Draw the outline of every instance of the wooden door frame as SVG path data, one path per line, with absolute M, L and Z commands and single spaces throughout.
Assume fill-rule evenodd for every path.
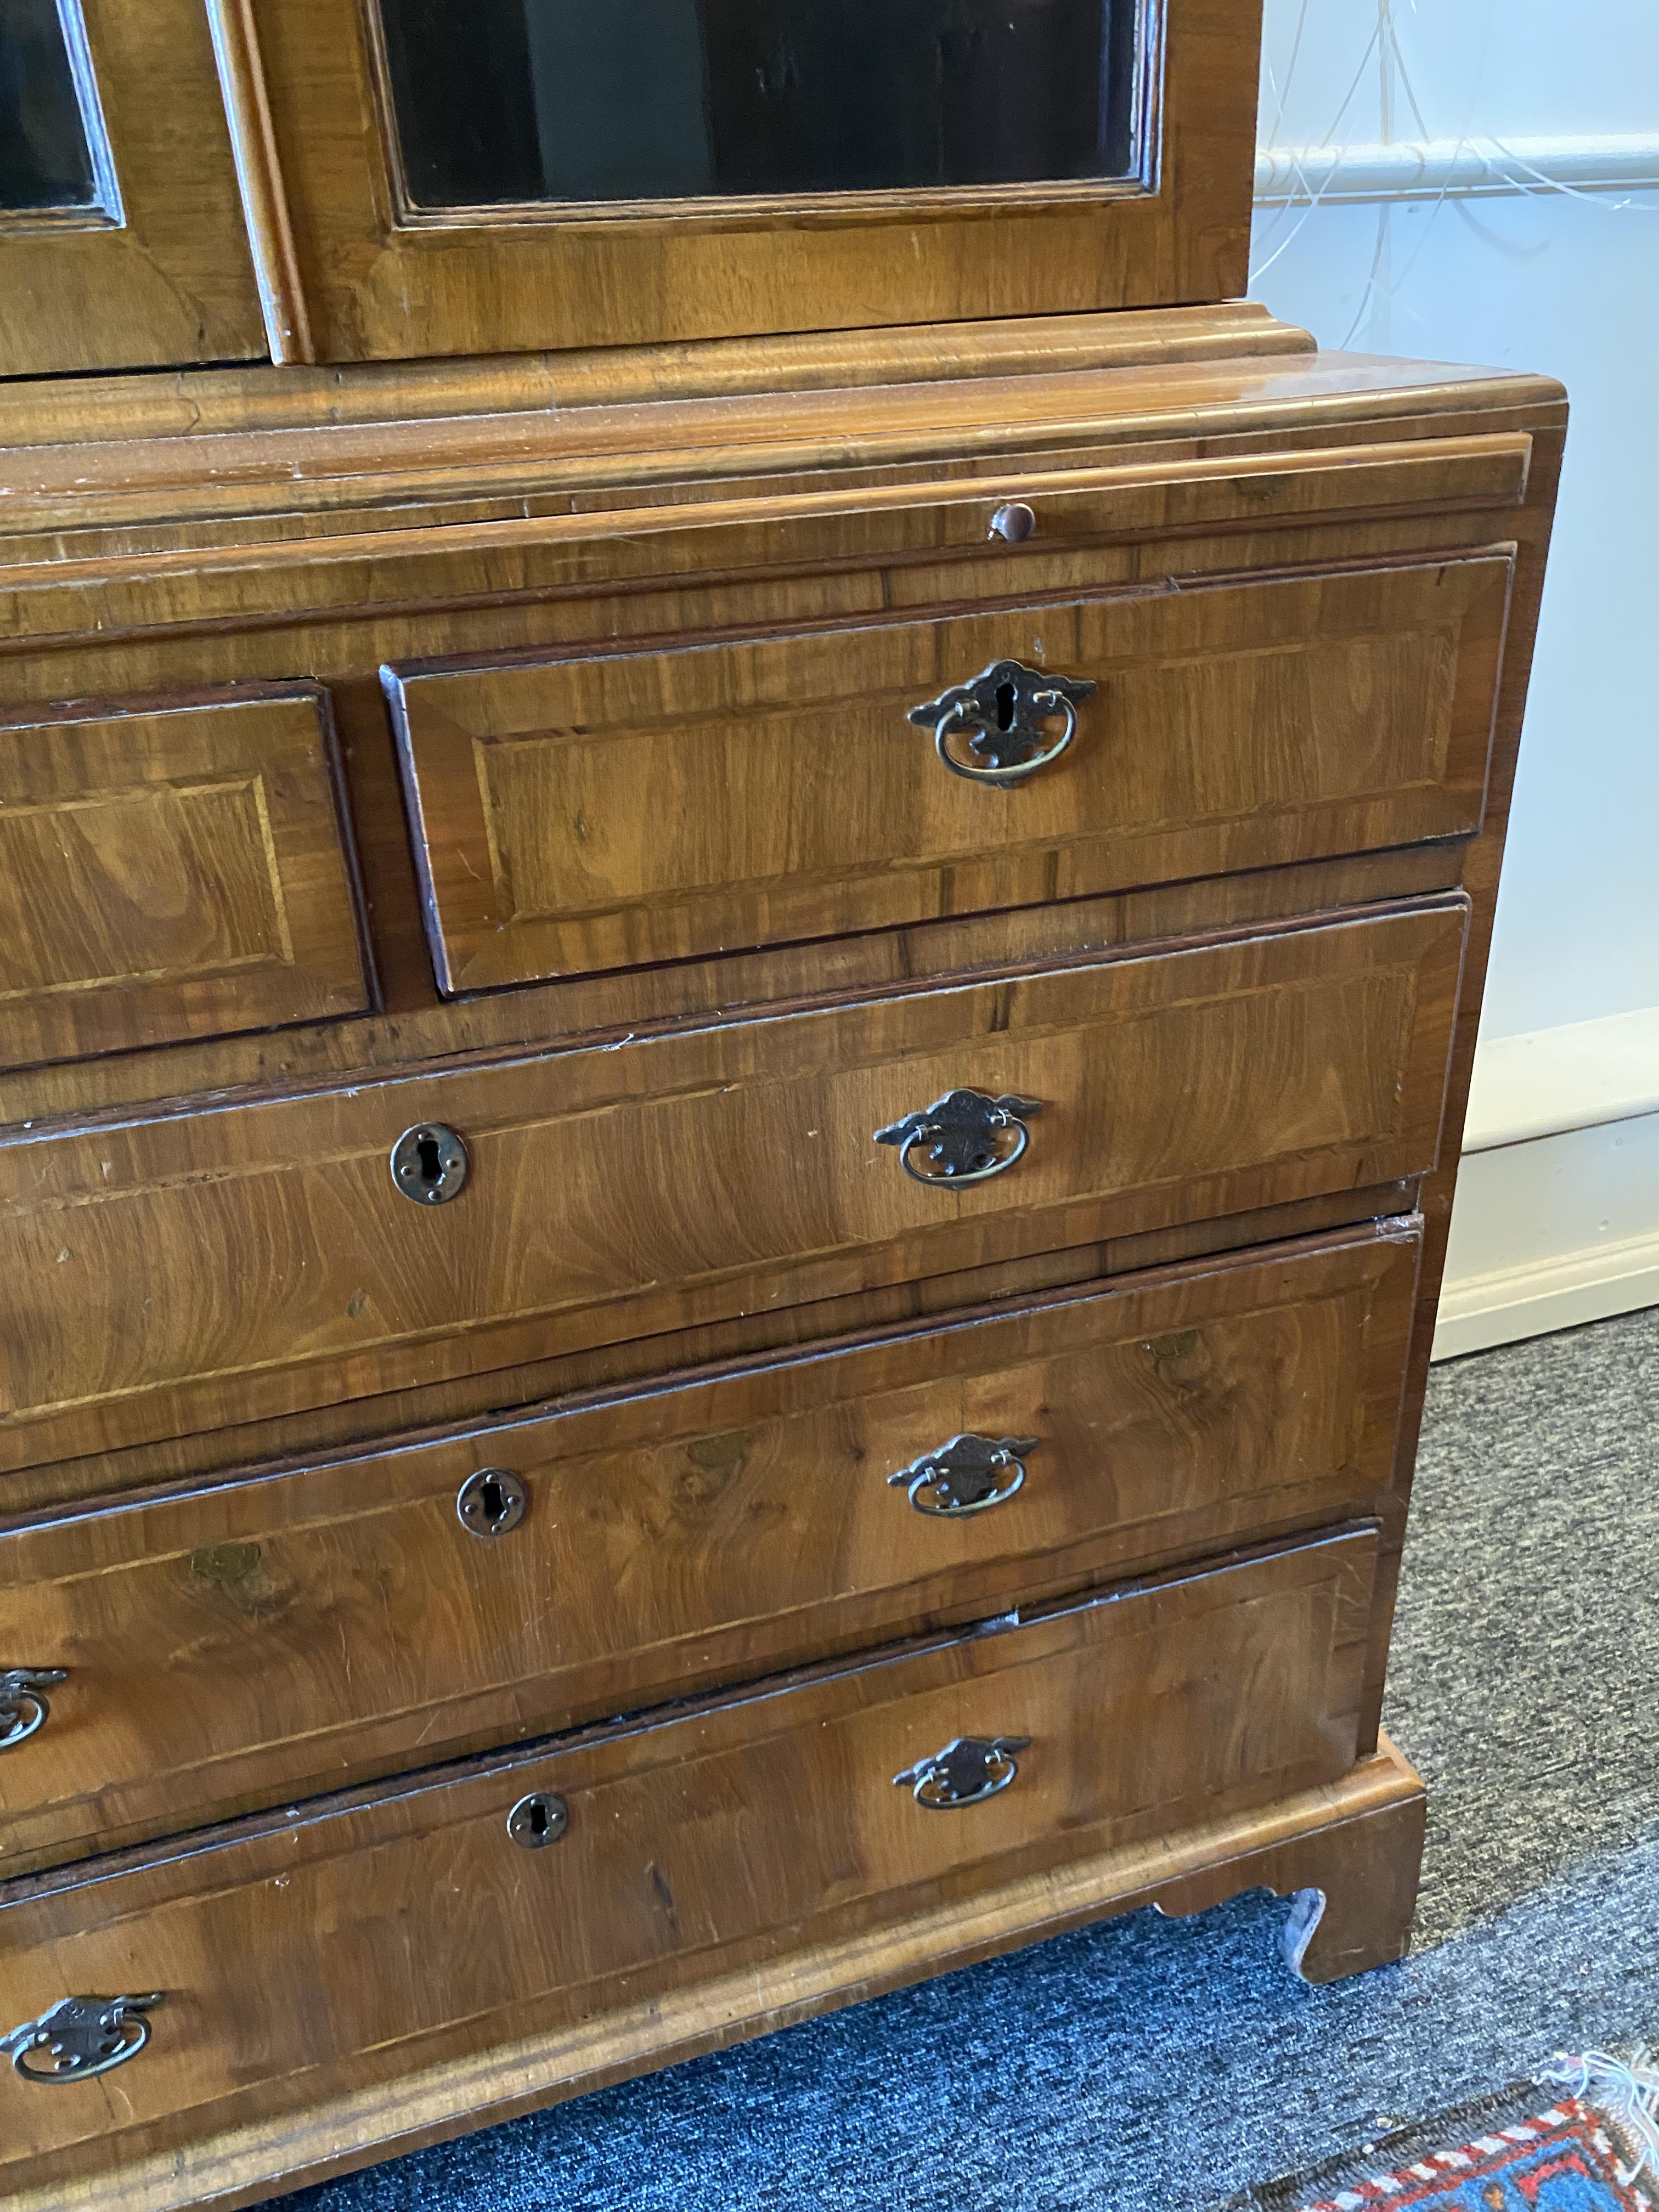
M 267 349 L 209 31 L 199 0 L 80 0 L 113 182 L 113 207 L 0 216 L 0 378 L 257 359 Z
M 368 0 L 209 0 L 217 18 L 238 18 L 254 65 L 226 76 L 237 141 L 258 148 L 248 208 L 269 303 L 286 280 L 294 295 L 270 322 L 276 357 L 337 362 L 667 343 L 802 331 L 866 329 L 1219 301 L 1241 293 L 1246 276 L 1260 36 L 1256 0 L 1143 0 L 1149 100 L 1143 176 L 1127 183 L 1071 183 L 714 203 L 694 214 L 656 202 L 574 214 L 520 207 L 435 216 L 408 210 L 401 192 Z

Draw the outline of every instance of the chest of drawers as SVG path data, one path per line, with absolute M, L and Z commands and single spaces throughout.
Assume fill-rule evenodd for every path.
M 1346 360 L 1247 310 L 1169 309 L 1098 338 L 1099 358 L 923 382 L 902 365 L 811 380 L 760 347 L 691 349 L 678 397 L 498 399 L 396 371 L 344 404 L 319 373 L 272 427 L 231 372 L 133 394 L 146 435 L 116 435 L 96 383 L 70 423 L 15 410 L 0 584 L 0 890 L 9 955 L 0 1010 L 0 2194 L 21 2210 L 231 2206 L 1139 1904 L 1188 1912 L 1253 1885 L 1294 1897 L 1288 1954 L 1316 1979 L 1399 1955 L 1411 1923 L 1423 1795 L 1377 1724 L 1394 1584 L 1565 413 L 1544 381 Z

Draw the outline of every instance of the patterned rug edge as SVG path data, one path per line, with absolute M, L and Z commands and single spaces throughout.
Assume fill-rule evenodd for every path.
M 1607 2212 L 1659 2212 L 1659 2073 L 1644 2045 L 1623 2058 L 1601 2051 L 1559 2057 L 1540 2080 L 1519 2079 L 1477 2100 L 1440 2110 L 1314 2166 L 1246 2189 L 1209 2206 L 1206 2212 L 1370 2212 L 1370 2208 L 1472 2203 L 1471 2187 L 1482 2184 L 1481 2203 L 1542 2202 L 1540 2192 L 1547 2179 L 1571 2169 L 1575 2180 L 1598 2189 L 1593 2198 L 1575 2192 L 1574 2203 L 1607 2207 Z M 1509 2197 L 1505 2178 L 1522 2182 L 1522 2201 Z

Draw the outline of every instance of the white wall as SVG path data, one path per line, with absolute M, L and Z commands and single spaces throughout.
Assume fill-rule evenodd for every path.
M 1524 738 L 1483 1027 L 1486 1042 L 1528 1036 L 1540 1049 L 1492 1058 L 1478 1074 L 1473 1136 L 1477 1149 L 1504 1143 L 1515 1086 L 1542 1070 L 1553 1094 L 1582 1092 L 1582 1108 L 1487 1178 L 1504 1191 L 1501 1207 L 1482 1201 L 1481 1151 L 1467 1168 L 1454 1231 L 1451 1292 L 1461 1297 L 1461 1333 L 1447 1349 L 1583 1317 L 1542 1291 L 1529 1321 L 1528 1266 L 1583 1273 L 1583 1249 L 1659 1235 L 1645 1178 L 1610 1173 L 1596 1146 L 1615 1140 L 1599 1106 L 1597 1022 L 1643 1016 L 1618 1032 L 1626 1052 L 1633 1036 L 1659 1066 L 1659 0 L 1267 0 L 1261 135 L 1273 178 L 1313 177 L 1313 198 L 1258 205 L 1251 293 L 1327 345 L 1541 370 L 1562 378 L 1573 420 Z M 1480 141 L 1488 177 L 1523 187 L 1463 198 L 1460 188 L 1473 164 L 1448 159 L 1462 143 Z M 1410 161 L 1378 154 L 1404 142 L 1434 142 L 1414 197 L 1400 197 Z M 1504 1319 L 1483 1336 L 1479 1282 L 1502 1274 Z M 1563 1147 L 1569 1124 L 1605 1127 L 1606 1138 Z M 1351 179 L 1376 197 L 1345 200 L 1345 149 Z M 1627 1303 L 1659 1297 L 1650 1273 Z M 1572 191 L 1551 191 L 1541 181 L 1562 175 L 1579 181 Z M 1627 180 L 1617 190 L 1583 189 L 1601 176 Z M 1575 1222 L 1570 1192 L 1583 1184 L 1583 1218 Z M 1504 1250 L 1481 1224 L 1503 1219 Z

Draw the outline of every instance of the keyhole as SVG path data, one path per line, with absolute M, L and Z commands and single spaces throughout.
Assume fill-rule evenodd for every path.
M 1006 680 L 997 686 L 995 696 L 997 726 L 1000 731 L 1006 732 L 1013 726 L 1016 697 L 1016 690 L 1012 682 Z
M 465 1145 L 456 1132 L 442 1124 L 418 1125 L 403 1133 L 391 1155 L 393 1179 L 400 1191 L 415 1203 L 441 1204 L 455 1196 L 466 1180 L 469 1164 Z
M 481 1538 L 496 1538 L 517 1527 L 527 1510 L 528 1494 L 525 1483 L 516 1473 L 503 1468 L 487 1468 L 477 1471 L 462 1484 L 456 1501 L 459 1519 L 469 1532 Z
M 525 1849 L 540 1849 L 560 1838 L 568 1825 L 569 1809 L 565 1801 L 556 1794 L 536 1792 L 523 1798 L 511 1809 L 507 1824 L 511 1838 Z

